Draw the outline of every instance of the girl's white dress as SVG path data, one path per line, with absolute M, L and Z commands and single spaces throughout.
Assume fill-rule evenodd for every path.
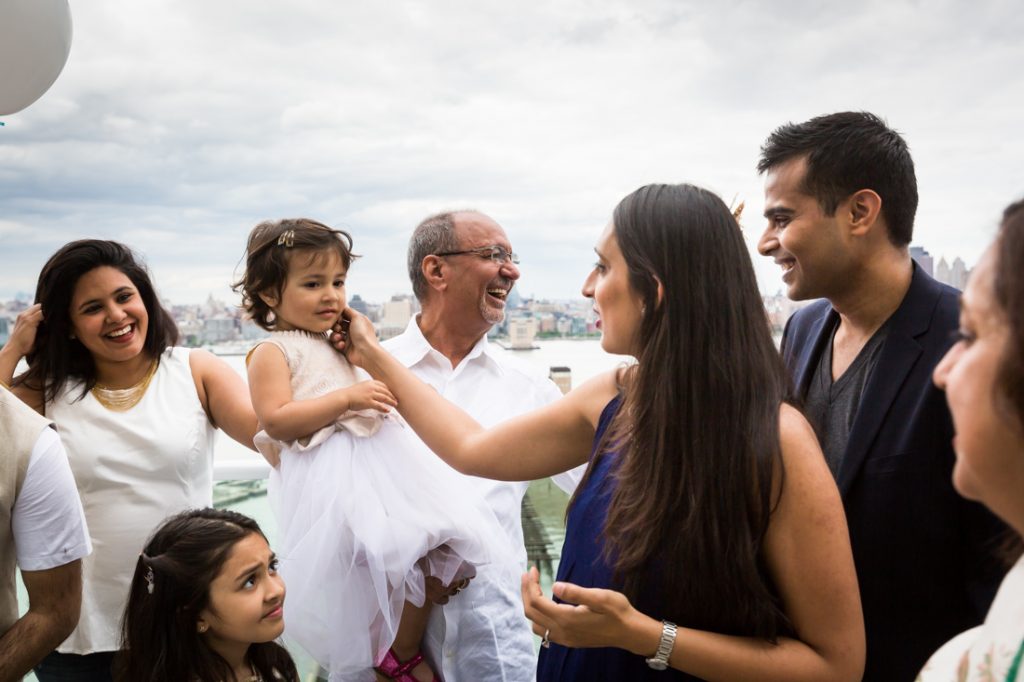
M 287 590 L 284 613 L 286 638 L 294 640 L 330 672 L 330 680 L 374 680 L 372 667 L 382 659 L 395 637 L 405 600 L 420 606 L 424 601 L 424 573 L 447 584 L 475 575 L 475 566 L 499 559 L 501 527 L 483 500 L 450 468 L 425 447 L 397 415 L 365 410 L 345 413 L 337 422 L 295 442 L 281 443 L 260 432 L 255 443 L 262 453 L 280 456 L 280 465 L 270 473 L 269 497 L 281 530 L 276 549 Z M 265 341 L 280 349 L 289 364 L 293 400 L 310 399 L 369 378 L 330 346 L 324 335 L 291 331 L 274 333 Z

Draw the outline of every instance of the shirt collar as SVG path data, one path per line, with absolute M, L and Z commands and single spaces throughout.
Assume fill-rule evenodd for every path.
M 433 352 L 446 363 L 450 362 L 441 353 L 432 347 L 423 334 L 418 323 L 418 315 L 414 315 L 410 320 L 403 334 L 397 337 L 388 350 L 403 364 L 407 367 L 413 367 Z M 474 362 L 480 362 L 490 367 L 500 374 L 504 374 L 504 369 L 498 360 L 486 334 L 484 333 L 460 364 L 460 368 Z

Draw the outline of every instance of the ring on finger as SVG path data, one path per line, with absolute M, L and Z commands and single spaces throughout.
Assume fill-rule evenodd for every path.
M 544 648 L 549 648 L 551 643 L 549 637 L 550 633 L 550 629 L 546 629 L 541 641 L 540 645 Z

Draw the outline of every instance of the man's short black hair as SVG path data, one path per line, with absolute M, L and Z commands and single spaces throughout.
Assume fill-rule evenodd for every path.
M 890 241 L 898 247 L 910 244 L 918 201 L 918 193 L 913 162 L 905 140 L 879 117 L 867 112 L 842 112 L 813 118 L 804 123 L 783 125 L 771 133 L 762 147 L 757 170 L 763 173 L 791 160 L 806 157 L 807 165 L 802 191 L 816 199 L 826 215 L 834 215 L 839 203 L 860 189 L 872 189 L 882 198 L 881 212 L 887 226 Z

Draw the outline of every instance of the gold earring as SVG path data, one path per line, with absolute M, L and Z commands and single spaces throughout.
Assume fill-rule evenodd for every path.
M 208 629 L 208 624 L 204 623 L 199 623 L 197 628 L 199 633 L 201 634 L 205 633 Z

